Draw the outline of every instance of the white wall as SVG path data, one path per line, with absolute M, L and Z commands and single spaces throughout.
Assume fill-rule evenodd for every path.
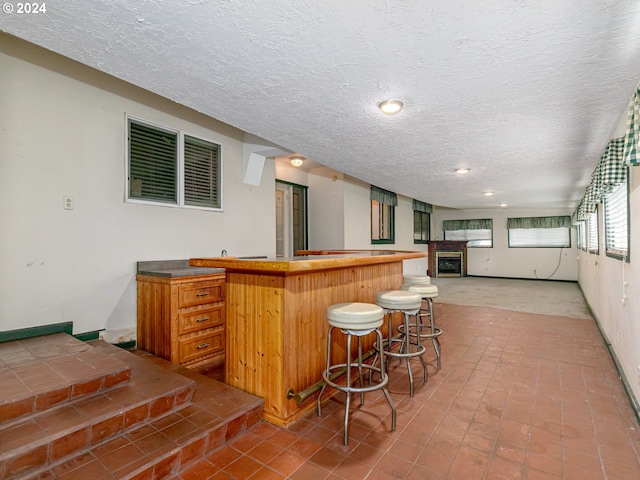
M 424 244 L 413 244 L 413 212 L 412 199 L 398 194 L 398 204 L 395 208 L 395 244 L 371 244 L 371 188 L 369 184 L 360 181 L 351 177 L 345 177 L 345 200 L 344 204 L 345 216 L 345 248 L 350 249 L 402 250 L 417 251 L 427 251 L 428 246 Z M 427 257 L 418 259 L 404 260 L 403 265 L 405 274 L 426 274 L 427 268 Z
M 508 248 L 508 242 L 507 219 L 511 217 L 554 216 L 571 215 L 573 211 L 567 210 L 546 209 L 536 210 L 526 209 L 516 210 L 505 208 L 492 210 L 480 209 L 467 210 L 435 209 L 433 217 L 435 228 L 432 232 L 432 238 L 439 240 L 445 239 L 442 228 L 443 220 L 472 219 L 480 219 L 489 218 L 493 219 L 493 248 L 468 248 L 468 260 L 467 271 L 468 275 L 492 277 L 546 279 L 576 281 L 578 277 L 576 261 L 577 255 L 575 232 L 575 228 L 571 228 L 571 247 L 566 249 L 550 248 Z
M 22 41 L 0 33 L 0 69 L 3 81 L 0 96 L 0 216 L 2 236 L 0 248 L 0 331 L 70 321 L 74 322 L 74 334 L 104 329 L 110 331 L 132 331 L 136 324 L 135 264 L 141 260 L 179 259 L 200 256 L 218 256 L 223 248 L 231 255 L 275 255 L 274 162 L 266 162 L 260 187 L 243 184 L 243 134 L 238 130 Z M 125 113 L 182 130 L 221 143 L 223 150 L 223 213 L 125 203 Z M 66 194 L 74 197 L 75 210 L 63 210 L 63 198 Z
M 605 255 L 603 210 L 602 205 L 598 205 L 599 239 L 599 250 L 598 255 L 580 251 L 578 263 L 579 275 L 579 283 L 588 304 L 596 318 L 602 331 L 619 363 L 622 373 L 633 392 L 636 401 L 640 401 L 640 265 L 638 259 L 640 255 L 640 222 L 636 220 L 640 211 L 640 167 L 630 167 L 630 187 L 629 208 L 631 220 L 630 227 L 629 263 Z

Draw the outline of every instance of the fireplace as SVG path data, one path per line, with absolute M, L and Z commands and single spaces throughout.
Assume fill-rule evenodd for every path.
M 466 258 L 467 250 L 466 241 L 450 241 L 446 240 L 442 241 L 438 240 L 429 242 L 428 251 L 428 275 L 435 277 L 461 277 L 466 276 L 467 271 Z
M 446 251 L 437 251 L 435 260 L 436 270 L 436 277 L 462 277 L 463 255 L 461 251 L 456 252 Z

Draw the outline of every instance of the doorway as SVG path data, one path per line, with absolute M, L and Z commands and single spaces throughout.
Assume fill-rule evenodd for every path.
M 275 198 L 276 202 L 276 257 L 289 257 L 294 256 L 297 250 L 303 250 L 308 248 L 307 213 L 307 189 L 308 187 L 278 180 L 277 179 L 276 184 Z

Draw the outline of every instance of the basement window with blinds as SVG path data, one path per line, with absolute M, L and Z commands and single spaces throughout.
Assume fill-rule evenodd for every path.
M 629 243 L 628 220 L 628 198 L 627 181 L 616 186 L 614 190 L 605 197 L 605 239 L 606 255 L 612 257 L 628 260 L 629 251 L 628 247 Z
M 180 131 L 154 125 L 150 123 L 129 117 L 127 121 L 127 201 L 168 206 L 221 210 L 221 145 Z
M 571 245 L 571 220 L 570 216 L 551 216 L 549 217 L 532 217 L 508 218 L 507 224 L 508 232 L 508 247 L 513 248 L 569 248 Z
M 598 230 L 598 219 L 597 212 L 592 212 L 594 213 L 589 214 L 587 221 L 587 248 L 589 252 L 597 254 L 599 251 L 599 247 L 598 243 L 599 239 Z
M 466 247 L 470 248 L 479 247 L 493 248 L 493 230 L 492 219 L 471 219 L 467 220 L 443 220 L 444 241 L 467 241 Z
M 577 225 L 577 247 L 582 250 L 586 251 L 587 247 L 586 232 L 586 228 L 585 221 L 580 221 Z

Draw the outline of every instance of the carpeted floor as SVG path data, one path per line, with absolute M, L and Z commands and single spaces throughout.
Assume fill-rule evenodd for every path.
M 435 302 L 458 305 L 491 307 L 522 312 L 549 315 L 556 315 L 574 318 L 593 319 L 577 282 L 496 278 L 467 276 L 459 278 L 432 278 L 431 283 L 437 285 L 439 289 L 439 295 Z

